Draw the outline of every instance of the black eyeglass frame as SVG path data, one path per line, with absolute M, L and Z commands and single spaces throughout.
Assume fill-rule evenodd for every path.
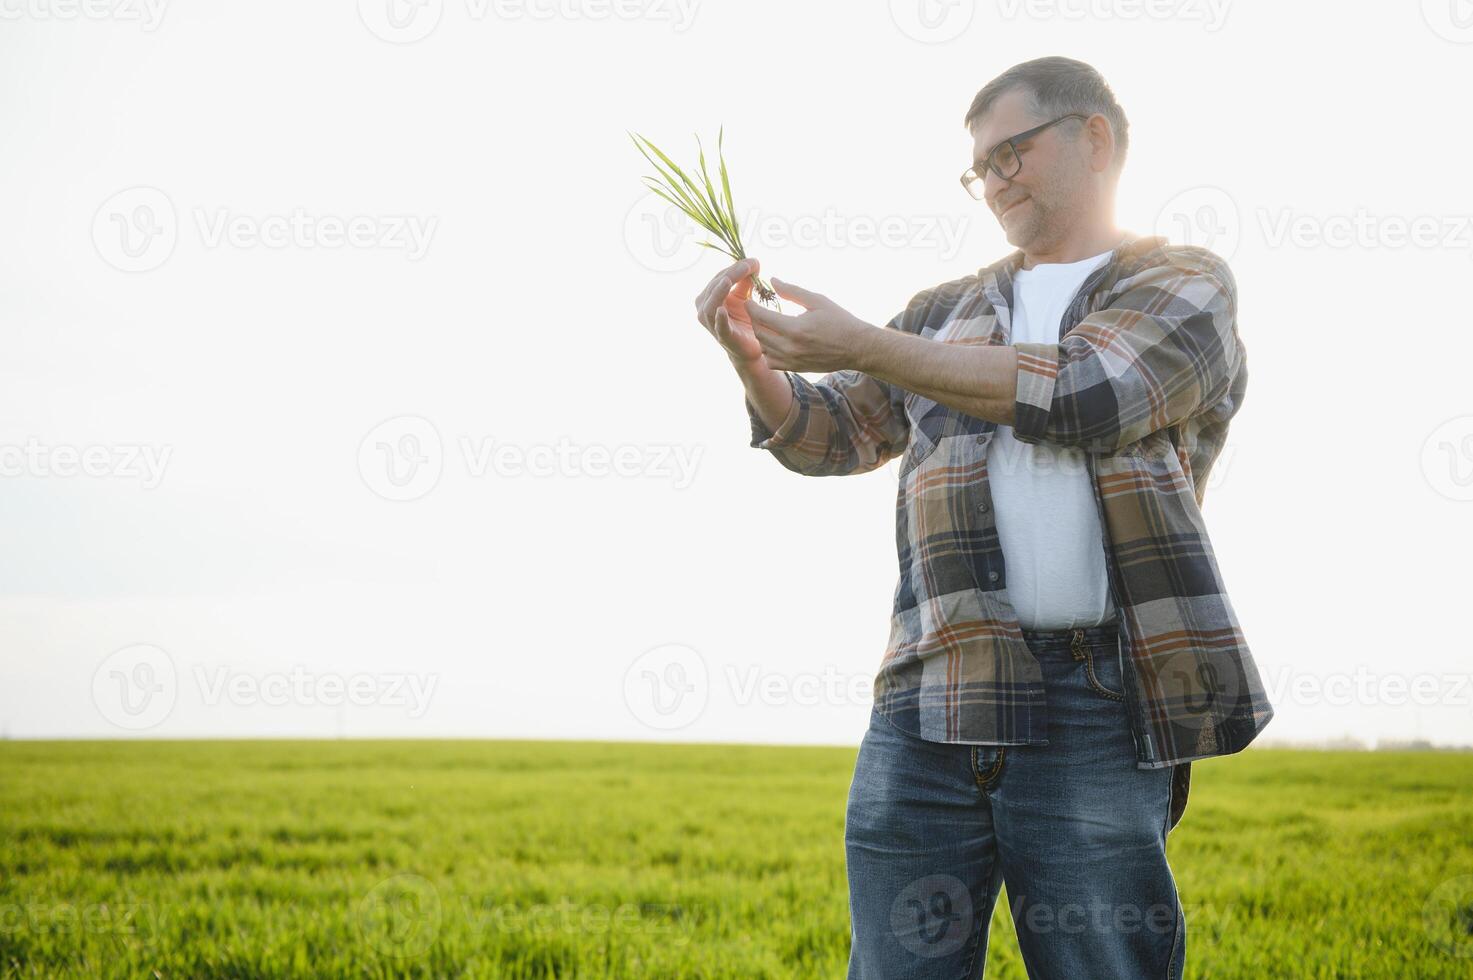
M 985 180 L 985 171 L 990 169 L 1004 180 L 1008 180 L 1020 173 L 1022 166 L 1022 152 L 1016 144 L 1025 141 L 1056 124 L 1070 118 L 1079 118 L 1087 120 L 1091 117 L 1082 113 L 1070 113 L 1000 141 L 992 149 L 983 163 L 983 170 L 978 174 L 976 162 L 962 174 L 960 179 L 963 186 L 971 197 L 978 200 L 984 199 L 982 192 L 973 193 L 971 184 L 974 179 L 980 187 Z M 1016 168 L 1009 174 L 1005 174 L 997 164 L 995 156 L 1005 145 L 1010 148 L 1017 163 Z

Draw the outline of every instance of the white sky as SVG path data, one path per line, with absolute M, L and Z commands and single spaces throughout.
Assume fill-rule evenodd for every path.
M 1105 73 L 1131 119 L 1131 149 L 1117 214 L 1121 226 L 1216 248 L 1235 268 L 1251 382 L 1204 510 L 1231 598 L 1279 710 L 1264 739 L 1473 739 L 1472 641 L 1461 623 L 1473 549 L 1473 394 L 1465 378 L 1473 214 L 1465 104 L 1473 74 L 1473 23 L 1466 0 L 1346 8 L 1329 2 L 781 3 L 717 0 L 424 0 L 423 5 L 168 2 L 0 0 L 0 266 L 0 463 L 0 731 L 13 737 L 306 735 L 487 736 L 858 743 L 895 585 L 894 468 L 843 480 L 805 480 L 750 447 L 739 382 L 693 315 L 692 299 L 723 262 L 649 206 L 630 129 L 688 163 L 723 123 L 735 196 L 763 270 L 827 294 L 871 323 L 885 323 L 917 289 L 972 272 L 1011 250 L 992 217 L 956 183 L 972 149 L 961 120 L 976 90 L 1012 63 L 1051 53 L 1083 58 Z M 442 471 L 396 487 L 378 445 L 432 450 L 439 439 Z M 504 462 L 567 446 L 549 475 L 506 472 Z M 690 688 L 679 703 L 649 701 L 655 677 Z M 334 704 L 333 681 L 359 685 L 358 703 Z M 622 450 L 624 475 L 583 471 Z M 101 475 L 61 475 L 80 452 Z M 296 215 L 297 237 L 260 244 Z

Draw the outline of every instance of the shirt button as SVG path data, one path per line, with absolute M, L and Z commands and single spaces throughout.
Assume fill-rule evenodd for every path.
M 982 501 L 978 503 L 977 508 L 980 512 L 986 512 L 988 509 L 988 505 L 986 501 Z
M 997 581 L 999 577 L 998 571 L 990 571 L 988 575 L 989 581 Z

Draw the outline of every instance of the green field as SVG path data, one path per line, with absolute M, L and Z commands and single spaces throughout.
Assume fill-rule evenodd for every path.
M 842 977 L 849 943 L 842 829 L 855 749 L 584 742 L 245 741 L 241 742 L 0 742 L 0 961 L 4 976 L 257 977 Z M 1191 806 L 1168 844 L 1188 918 L 1189 977 L 1473 977 L 1473 754 L 1252 750 L 1194 766 Z M 1004 895 L 996 911 L 988 976 L 1024 978 Z

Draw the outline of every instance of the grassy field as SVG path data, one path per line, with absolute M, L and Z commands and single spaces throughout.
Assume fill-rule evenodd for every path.
M 556 742 L 0 742 L 0 976 L 297 977 L 843 977 L 849 937 L 841 829 L 854 749 Z M 1189 811 L 1168 844 L 1188 917 L 1189 977 L 1473 977 L 1473 754 L 1320 752 L 1265 749 L 1196 765 Z M 988 977 L 1024 978 L 1004 895 L 996 911 Z

